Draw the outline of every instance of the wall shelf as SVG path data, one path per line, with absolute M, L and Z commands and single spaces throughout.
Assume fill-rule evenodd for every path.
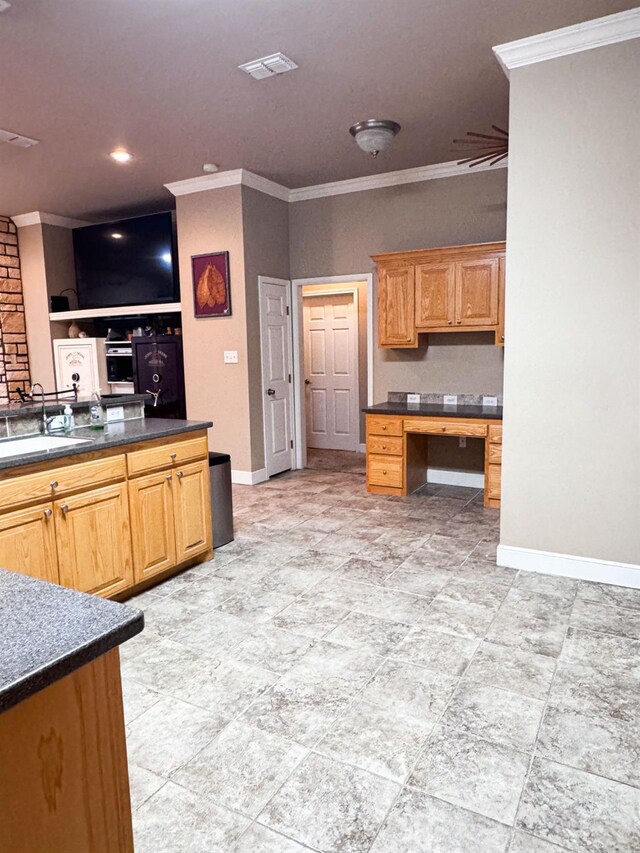
M 175 302 L 173 303 L 151 304 L 77 310 L 73 311 L 53 312 L 49 314 L 50 321 L 60 321 L 86 319 L 109 317 L 123 317 L 153 314 L 163 314 L 181 312 L 181 303 Z

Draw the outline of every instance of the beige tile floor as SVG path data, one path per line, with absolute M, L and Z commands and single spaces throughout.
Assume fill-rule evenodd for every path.
M 214 558 L 136 598 L 148 620 L 144 633 L 122 647 L 123 673 L 137 853 L 292 853 L 306 850 L 423 853 L 556 853 L 560 850 L 632 853 L 640 848 L 640 592 L 503 569 L 495 565 L 499 514 L 483 508 L 481 492 L 442 486 L 402 500 L 365 494 L 362 475 L 312 470 L 281 476 L 261 486 L 235 488 L 236 539 Z

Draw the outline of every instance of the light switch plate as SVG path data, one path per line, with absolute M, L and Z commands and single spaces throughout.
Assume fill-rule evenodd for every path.
M 109 422 L 116 421 L 120 421 L 124 420 L 124 410 L 123 406 L 114 406 L 106 408 L 106 421 Z
M 443 400 L 444 405 L 449 405 L 456 406 L 457 404 L 457 395 L 444 395 Z
M 498 403 L 498 400 L 496 396 L 483 396 L 482 401 L 483 403 L 483 407 L 497 407 Z
M 407 404 L 420 404 L 421 398 L 420 394 L 412 393 L 408 393 L 406 399 Z
M 224 364 L 238 364 L 238 351 L 224 351 Z

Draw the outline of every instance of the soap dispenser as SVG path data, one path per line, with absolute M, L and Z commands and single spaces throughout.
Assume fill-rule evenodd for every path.
M 93 392 L 91 396 L 90 415 L 90 429 L 95 430 L 100 430 L 104 429 L 104 411 L 101 402 L 100 392 Z

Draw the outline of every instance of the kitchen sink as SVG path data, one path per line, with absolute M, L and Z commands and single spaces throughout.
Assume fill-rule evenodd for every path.
M 76 438 L 66 436 L 37 435 L 28 437 L 11 439 L 0 441 L 0 458 L 7 458 L 46 451 L 51 451 L 78 444 L 91 443 L 92 439 Z

